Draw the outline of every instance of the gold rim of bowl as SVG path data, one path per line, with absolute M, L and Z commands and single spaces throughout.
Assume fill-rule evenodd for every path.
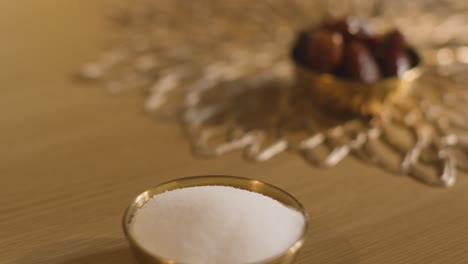
M 201 176 L 194 176 L 181 178 L 163 183 L 145 191 L 136 197 L 125 211 L 123 219 L 123 228 L 126 239 L 128 240 L 131 248 L 139 263 L 146 264 L 152 263 L 157 264 L 183 264 L 154 254 L 145 249 L 135 240 L 130 231 L 131 220 L 135 212 L 154 196 L 172 190 L 190 187 L 201 186 L 228 186 L 250 191 L 265 195 L 278 201 L 285 205 L 298 211 L 304 216 L 305 224 L 301 236 L 291 247 L 279 255 L 258 263 L 249 263 L 252 264 L 288 264 L 293 263 L 298 252 L 306 240 L 308 228 L 308 215 L 306 210 L 299 201 L 287 192 L 273 185 L 256 180 L 237 176 L 217 175 L 205 175 Z

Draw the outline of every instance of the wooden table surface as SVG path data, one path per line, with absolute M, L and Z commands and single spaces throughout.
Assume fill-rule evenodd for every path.
M 312 167 L 295 155 L 285 154 L 264 163 L 256 164 L 243 161 L 238 152 L 210 160 L 198 160 L 191 155 L 186 139 L 176 123 L 154 121 L 141 110 L 143 98 L 137 93 L 109 97 L 99 85 L 89 85 L 73 81 L 72 75 L 79 65 L 96 57 L 104 44 L 104 3 L 100 1 L 44 0 L 2 0 L 0 4 L 0 31 L 2 38 L 0 45 L 0 187 L 0 263 L 98 264 L 109 263 L 118 264 L 135 263 L 123 235 L 120 224 L 122 213 L 132 198 L 144 189 L 165 181 L 189 175 L 218 174 L 240 175 L 266 181 L 281 187 L 293 194 L 305 205 L 311 217 L 309 239 L 299 258 L 299 263 L 356 264 L 394 263 L 455 264 L 468 263 L 468 176 L 460 175 L 457 185 L 450 189 L 430 188 L 405 177 L 394 176 L 349 157 L 335 168 L 325 170 Z

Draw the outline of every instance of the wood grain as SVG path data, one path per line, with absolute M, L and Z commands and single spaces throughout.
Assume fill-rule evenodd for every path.
M 460 175 L 458 182 L 452 189 L 437 189 L 424 186 L 408 178 L 388 174 L 349 158 L 335 168 L 324 170 L 311 167 L 298 157 L 286 154 L 262 164 L 246 163 L 237 152 L 212 160 L 199 160 L 192 156 L 185 138 L 175 123 L 155 121 L 141 111 L 142 99 L 137 93 L 109 97 L 98 84 L 94 87 L 73 81 L 72 75 L 78 65 L 97 56 L 104 43 L 104 3 L 100 1 L 44 0 L 0 1 L 0 32 L 3 37 L 0 43 L 0 148 L 0 202 L 0 263 L 98 264 L 109 263 L 135 263 L 121 231 L 120 222 L 123 211 L 133 197 L 143 190 L 164 181 L 190 175 L 211 174 L 232 174 L 259 179 L 280 186 L 299 198 L 311 215 L 311 228 L 308 241 L 299 258 L 299 263 L 356 264 L 395 263 L 420 264 L 468 264 L 468 177 Z

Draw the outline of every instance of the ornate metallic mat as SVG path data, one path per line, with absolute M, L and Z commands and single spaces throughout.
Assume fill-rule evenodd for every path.
M 228 0 L 200 0 L 196 1 L 176 0 L 140 0 L 112 4 L 110 19 L 113 29 L 110 33 L 112 46 L 94 62 L 83 66 L 82 75 L 88 79 L 98 79 L 107 85 L 109 92 L 118 93 L 136 89 L 144 91 L 146 96 L 145 109 L 162 117 L 180 119 L 192 144 L 194 153 L 203 157 L 212 157 L 242 149 L 246 160 L 265 161 L 285 151 L 298 153 L 313 165 L 325 167 L 334 166 L 349 155 L 393 173 L 408 176 L 427 184 L 437 186 L 450 186 L 455 183 L 457 171 L 468 171 L 468 1 L 359 1 L 266 0 L 262 1 Z M 315 108 L 308 98 L 297 92 L 293 64 L 290 57 L 291 47 L 298 30 L 314 24 L 327 15 L 340 16 L 350 14 L 366 17 L 378 32 L 397 26 L 420 54 L 423 63 L 421 76 L 414 82 L 410 95 L 384 107 L 380 114 L 369 118 L 350 117 L 341 118 Z

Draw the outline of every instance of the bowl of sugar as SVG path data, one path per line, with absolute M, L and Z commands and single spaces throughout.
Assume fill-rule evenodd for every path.
M 146 191 L 135 198 L 124 214 L 123 225 L 124 233 L 139 263 L 144 264 L 287 264 L 293 263 L 299 250 L 305 242 L 308 223 L 308 217 L 305 209 L 293 196 L 275 186 L 252 179 L 230 176 L 197 176 L 178 179 L 164 183 Z

